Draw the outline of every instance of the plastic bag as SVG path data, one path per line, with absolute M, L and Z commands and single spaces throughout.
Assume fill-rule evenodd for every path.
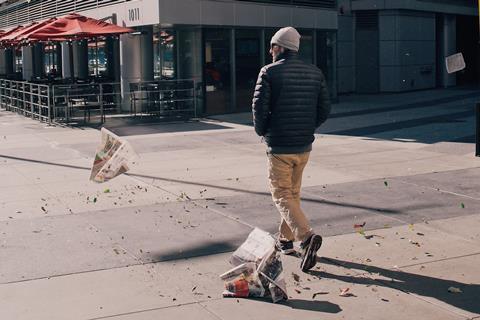
M 253 262 L 258 263 L 267 255 L 268 255 L 275 246 L 275 240 L 269 233 L 262 230 L 256 227 L 249 235 L 245 242 L 233 253 L 231 258 L 230 263 L 235 266 L 248 262 Z
M 274 303 L 288 298 L 286 287 L 286 283 L 282 275 L 283 267 L 280 253 L 276 250 L 274 238 L 268 233 L 255 227 L 246 240 L 233 254 L 229 262 L 236 267 L 219 276 L 224 281 L 226 290 L 223 294 L 224 297 L 261 297 L 270 296 Z
M 134 161 L 138 156 L 128 142 L 122 139 L 105 128 L 101 128 L 102 140 L 101 144 L 97 149 L 91 173 L 90 180 L 100 183 L 105 182 L 129 170 Z

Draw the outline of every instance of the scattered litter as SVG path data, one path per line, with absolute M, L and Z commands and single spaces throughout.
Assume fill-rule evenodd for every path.
M 110 188 L 109 190 L 108 188 L 104 190 L 104 193 L 110 193 Z
M 339 296 L 344 297 L 349 297 L 354 296 L 353 294 L 349 292 L 350 288 L 346 287 L 348 288 L 340 289 L 340 293 Z
M 317 292 L 312 295 L 312 299 L 316 299 L 314 298 L 318 295 L 325 295 L 330 293 L 328 292 Z
M 363 224 L 354 224 L 354 229 L 363 228 L 366 224 L 366 222 L 361 223 Z
M 274 303 L 279 301 L 288 299 L 286 288 L 286 283 L 282 275 L 283 267 L 280 254 L 275 248 L 275 239 L 268 233 L 255 227 L 246 240 L 232 255 L 230 262 L 235 267 L 221 275 L 220 278 L 225 281 L 225 290 L 222 295 L 225 297 L 265 297 L 270 296 Z
M 299 282 L 300 282 L 300 277 L 299 275 L 292 272 L 292 276 L 294 280 L 294 281 Z
M 410 243 L 417 246 L 418 247 L 420 247 L 421 246 L 419 242 L 414 241 L 410 239 L 409 238 L 409 243 Z
M 409 224 L 409 228 L 412 232 L 414 229 L 414 224 Z
M 449 287 L 448 290 L 448 292 L 453 293 L 461 293 L 464 292 L 460 289 L 456 287 Z

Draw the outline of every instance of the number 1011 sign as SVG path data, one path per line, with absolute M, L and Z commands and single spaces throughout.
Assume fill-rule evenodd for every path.
M 131 22 L 139 21 L 140 19 L 140 8 L 131 8 L 133 9 L 128 9 L 128 20 Z

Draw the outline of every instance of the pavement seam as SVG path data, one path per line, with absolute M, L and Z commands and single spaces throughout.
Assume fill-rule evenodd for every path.
M 199 304 L 196 300 L 195 302 L 191 302 L 187 303 L 173 305 L 169 306 L 154 308 L 147 309 L 129 312 L 116 314 L 106 316 L 91 318 L 85 320 L 96 320 L 107 319 L 122 316 L 132 315 L 137 314 L 166 309 L 179 307 L 191 305 Z
M 440 192 L 453 195 L 462 197 L 474 200 L 480 200 L 480 198 L 470 196 L 463 194 L 437 188 L 421 185 L 411 182 L 406 181 L 399 179 L 399 182 L 409 185 L 411 185 L 422 188 Z M 480 168 L 480 167 L 473 167 L 471 168 L 468 169 L 476 169 Z M 405 178 L 405 177 L 406 176 L 402 177 Z
M 480 251 L 475 253 L 468 254 L 457 256 L 444 258 L 442 259 L 433 260 L 421 263 L 406 265 L 399 266 L 399 269 L 406 268 L 414 267 L 417 266 L 430 264 L 440 262 L 453 260 L 458 259 L 475 256 L 480 255 Z

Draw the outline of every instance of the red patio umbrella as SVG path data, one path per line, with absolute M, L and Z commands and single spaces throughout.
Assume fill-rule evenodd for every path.
M 48 18 L 50 19 L 46 19 L 39 22 L 35 22 L 21 30 L 17 32 L 15 32 L 15 35 L 11 35 L 8 37 L 12 37 L 13 42 L 17 43 L 22 41 L 26 41 L 29 39 L 29 35 L 48 24 L 56 20 L 56 18 Z
M 58 18 L 54 21 L 49 23 L 29 34 L 27 39 L 42 40 L 59 40 L 57 41 L 73 39 L 71 40 L 86 38 L 91 38 L 100 36 L 117 35 L 132 32 L 132 29 L 122 27 L 99 20 L 87 17 L 74 13 Z

